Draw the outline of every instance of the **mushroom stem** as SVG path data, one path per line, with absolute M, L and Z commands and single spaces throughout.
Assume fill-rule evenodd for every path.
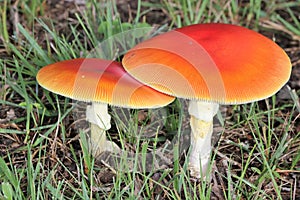
M 195 177 L 200 178 L 201 176 L 205 177 L 208 165 L 210 160 L 211 146 L 211 139 L 213 131 L 213 118 L 216 114 L 218 110 L 219 106 L 218 104 L 198 101 L 192 101 L 191 99 L 189 106 L 189 113 L 191 116 L 190 120 L 191 132 L 191 141 L 189 163 L 189 168 L 192 176 Z
M 87 122 L 88 120 L 91 124 L 90 138 L 89 147 L 92 154 L 95 158 L 99 157 L 99 155 L 103 152 L 107 151 L 116 153 L 120 151 L 120 148 L 114 143 L 108 140 L 106 136 L 106 131 L 111 128 L 111 124 L 110 123 L 111 117 L 108 113 L 108 106 L 107 104 L 99 103 L 95 103 L 95 102 L 90 105 L 87 106 L 86 110 L 86 114 Z

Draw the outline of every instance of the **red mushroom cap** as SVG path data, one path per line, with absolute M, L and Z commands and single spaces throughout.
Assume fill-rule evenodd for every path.
M 113 61 L 91 58 L 80 58 L 78 59 L 68 60 L 51 64 L 42 68 L 38 73 L 36 78 L 39 84 L 48 90 L 53 92 L 76 100 L 100 102 L 122 107 L 135 108 L 150 108 L 161 107 L 170 103 L 174 100 L 174 97 L 161 93 L 139 82 L 128 74 L 124 69 L 120 63 Z
M 145 41 L 137 45 L 126 53 L 123 59 L 123 65 L 127 72 L 140 81 L 160 91 L 173 96 L 191 99 L 210 101 L 226 104 L 231 104 L 244 103 L 263 99 L 272 95 L 278 91 L 289 79 L 291 71 L 291 62 L 287 55 L 275 42 L 256 32 L 239 26 L 226 24 L 198 24 L 177 29 L 160 35 Z

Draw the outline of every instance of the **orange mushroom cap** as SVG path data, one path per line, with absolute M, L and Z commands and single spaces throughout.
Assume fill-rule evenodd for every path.
M 183 27 L 160 35 L 145 41 L 137 45 L 126 53 L 123 59 L 123 66 L 127 72 L 140 81 L 160 91 L 173 96 L 184 98 L 208 101 L 212 101 L 225 104 L 233 104 L 250 102 L 266 98 L 274 94 L 288 81 L 291 71 L 291 63 L 289 57 L 275 42 L 256 32 L 236 25 L 212 23 L 214 24 L 199 24 Z
M 79 59 L 68 60 L 51 64 L 40 69 L 36 77 L 39 84 L 48 90 L 53 92 L 73 99 L 85 101 L 101 102 L 117 106 L 132 108 L 152 108 L 161 107 L 170 103 L 174 100 L 174 97 L 161 93 L 139 82 L 128 74 L 124 69 L 120 63 L 113 61 L 91 58 L 77 58 Z

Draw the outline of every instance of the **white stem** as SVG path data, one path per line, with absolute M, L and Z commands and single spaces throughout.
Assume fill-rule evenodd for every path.
M 108 112 L 108 105 L 103 103 L 95 103 L 95 102 L 90 105 L 87 106 L 86 111 L 86 117 L 88 122 L 98 125 L 101 129 L 106 130 L 110 129 L 111 127 L 110 120 L 111 122 L 111 117 Z
M 91 103 L 93 104 L 87 106 L 86 111 L 86 119 L 91 123 L 90 144 L 90 148 L 91 152 L 94 157 L 98 157 L 102 152 L 106 151 L 115 152 L 119 152 L 119 147 L 114 143 L 108 140 L 107 139 L 106 135 L 106 131 L 111 128 L 111 124 L 110 123 L 111 117 L 108 112 L 108 106 L 107 104 L 99 103 Z
M 192 134 L 191 132 L 191 142 L 189 163 L 189 167 L 192 176 L 199 178 L 201 177 L 201 175 L 205 176 L 208 165 L 210 160 L 211 146 L 211 138 L 213 131 L 213 118 L 216 114 L 218 110 L 219 105 L 215 103 L 211 103 L 198 101 L 190 101 L 189 108 L 189 113 L 191 116 L 190 122 Z

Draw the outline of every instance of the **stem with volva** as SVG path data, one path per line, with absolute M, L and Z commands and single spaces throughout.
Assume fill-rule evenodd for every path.
M 120 152 L 120 147 L 119 149 L 118 145 L 113 142 L 108 140 L 106 136 L 106 131 L 110 129 L 111 127 L 111 122 L 110 124 L 111 117 L 108 112 L 108 105 L 103 103 L 97 103 L 93 102 L 92 104 L 87 106 L 86 111 L 86 117 L 88 122 L 89 120 L 91 127 L 89 142 L 89 147 L 92 154 L 96 159 L 101 153 L 102 153 L 106 151 L 116 153 Z
M 211 139 L 213 131 L 213 119 L 217 112 L 220 104 L 215 103 L 203 102 L 199 101 L 191 100 L 189 106 L 190 121 L 191 131 L 191 142 L 189 160 L 189 168 L 192 176 L 200 178 L 201 177 L 205 177 L 210 160 L 210 155 L 212 148 L 211 143 Z

